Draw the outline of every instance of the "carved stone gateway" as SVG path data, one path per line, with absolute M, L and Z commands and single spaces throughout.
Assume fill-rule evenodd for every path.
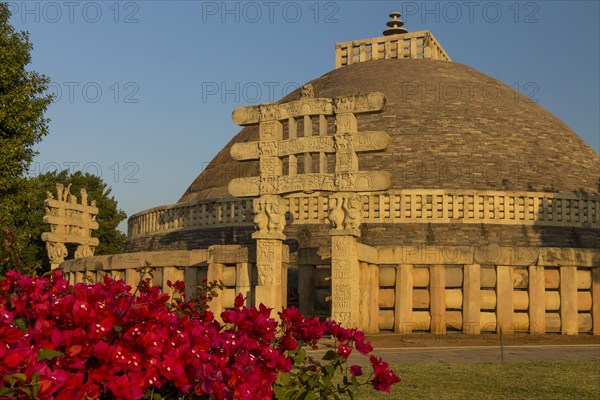
M 46 212 L 43 221 L 50 224 L 50 232 L 43 233 L 41 237 L 46 243 L 47 250 L 52 270 L 65 260 L 67 253 L 66 243 L 78 244 L 73 258 L 93 257 L 95 248 L 99 243 L 98 238 L 91 237 L 91 232 L 99 227 L 96 218 L 98 209 L 94 200 L 88 205 L 88 196 L 86 190 L 82 188 L 80 192 L 82 203 L 78 203 L 78 198 L 70 193 L 70 185 L 65 188 L 63 184 L 56 184 L 57 198 L 51 192 L 47 192 L 47 198 L 44 202 Z
M 259 160 L 259 176 L 232 179 L 227 186 L 230 194 L 237 197 L 258 197 L 253 201 L 254 221 L 257 231 L 252 235 L 257 241 L 257 266 L 259 283 L 256 289 L 256 303 L 264 303 L 279 310 L 283 296 L 281 283 L 282 263 L 286 203 L 281 195 L 299 192 L 333 192 L 328 199 L 328 218 L 332 225 L 332 317 L 347 326 L 359 326 L 359 263 L 357 253 L 357 240 L 362 217 L 362 199 L 356 192 L 369 192 L 385 190 L 391 185 L 391 175 L 384 171 L 359 171 L 357 152 L 385 150 L 392 140 L 387 133 L 378 131 L 359 133 L 356 114 L 381 111 L 386 103 L 385 96 L 379 92 L 336 98 L 314 98 L 314 91 L 311 85 L 302 87 L 300 100 L 281 104 L 271 103 L 235 109 L 231 118 L 239 125 L 259 124 L 259 141 L 233 144 L 230 153 L 235 160 Z M 335 117 L 335 133 L 328 132 L 327 117 Z M 329 155 L 335 156 L 335 171 L 327 171 Z M 298 156 L 304 159 L 303 173 L 298 173 Z M 301 119 L 304 135 L 298 138 L 298 123 Z M 288 175 L 283 175 L 283 161 L 287 163 Z M 287 122 L 288 137 L 284 139 L 284 126 Z M 313 127 L 318 123 L 318 135 L 313 135 Z M 318 171 L 313 171 L 314 164 L 318 164 Z M 318 156 L 318 163 L 314 162 L 313 156 Z

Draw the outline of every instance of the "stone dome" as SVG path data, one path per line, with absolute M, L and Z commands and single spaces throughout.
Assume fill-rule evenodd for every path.
M 600 157 L 565 124 L 538 104 L 497 80 L 467 66 L 452 62 L 427 59 L 389 59 L 353 64 L 332 71 L 310 82 L 314 86 L 315 97 L 331 98 L 378 91 L 386 95 L 387 103 L 382 113 L 358 115 L 358 131 L 386 131 L 392 138 L 391 144 L 385 152 L 359 154 L 360 170 L 386 170 L 392 173 L 392 189 L 494 190 L 563 193 L 598 194 L 600 185 Z M 229 154 L 233 143 L 258 140 L 258 126 L 251 126 L 243 129 L 218 153 L 205 171 L 198 176 L 178 202 L 228 198 L 227 184 L 233 178 L 258 175 L 258 161 L 234 161 Z M 299 89 L 280 101 L 293 101 L 300 97 Z

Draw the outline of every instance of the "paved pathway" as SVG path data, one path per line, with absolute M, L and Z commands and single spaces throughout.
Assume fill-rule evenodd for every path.
M 463 347 L 384 348 L 376 349 L 373 354 L 381 357 L 386 361 L 392 363 L 484 363 L 501 361 L 501 354 L 500 347 L 492 346 L 467 346 Z M 504 346 L 504 361 L 510 362 L 521 361 L 548 361 L 571 360 L 600 360 L 600 345 L 534 345 Z M 351 354 L 350 363 L 368 364 L 368 358 L 356 354 Z M 311 352 L 313 356 L 324 353 L 324 351 Z
M 501 361 L 501 349 L 497 347 L 478 347 L 438 348 L 412 348 L 390 349 L 381 349 L 374 352 L 377 356 L 382 356 L 386 361 L 395 363 L 410 362 L 456 363 L 480 363 Z M 504 347 L 504 361 L 547 361 L 570 360 L 600 360 L 600 346 L 596 345 L 534 345 L 532 346 L 514 346 Z

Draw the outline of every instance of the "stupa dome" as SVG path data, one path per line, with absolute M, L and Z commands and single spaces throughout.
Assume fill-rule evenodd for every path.
M 331 98 L 378 91 L 386 96 L 387 104 L 382 113 L 357 116 L 359 129 L 363 131 L 385 131 L 392 137 L 391 146 L 384 152 L 359 154 L 360 170 L 385 170 L 392 173 L 392 189 L 456 189 L 598 194 L 600 183 L 600 157 L 565 124 L 541 106 L 503 83 L 472 68 L 453 62 L 425 59 L 390 59 L 353 64 L 332 71 L 312 81 L 316 97 Z M 251 126 L 243 129 L 224 147 L 184 193 L 179 202 L 228 198 L 227 184 L 233 178 L 258 175 L 258 161 L 234 161 L 229 154 L 234 143 L 258 140 L 258 127 Z M 298 99 L 301 93 L 298 89 L 279 102 L 285 102 Z

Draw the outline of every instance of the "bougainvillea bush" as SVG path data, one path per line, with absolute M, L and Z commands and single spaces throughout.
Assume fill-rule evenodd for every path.
M 368 355 L 373 349 L 360 331 L 343 328 L 335 322 L 320 322 L 317 318 L 307 319 L 292 307 L 282 310 L 277 321 L 271 317 L 271 310 L 261 305 L 258 309 L 243 306 L 244 298 L 237 296 L 234 309 L 223 311 L 220 323 L 206 307 L 206 298 L 185 301 L 183 282 L 169 283 L 173 296 L 163 293 L 146 278 L 134 290 L 122 281 L 106 276 L 102 282 L 70 285 L 57 270 L 49 277 L 29 277 L 10 270 L 0 282 L 0 398 L 81 399 L 109 398 L 118 399 L 319 399 L 351 397 L 355 385 L 370 384 L 376 389 L 386 391 L 400 380 L 381 359 L 370 356 L 370 373 L 364 373 L 359 365 L 347 366 L 346 359 L 353 350 Z M 337 345 L 318 359 L 312 357 L 305 347 L 314 345 L 325 335 L 331 335 Z

